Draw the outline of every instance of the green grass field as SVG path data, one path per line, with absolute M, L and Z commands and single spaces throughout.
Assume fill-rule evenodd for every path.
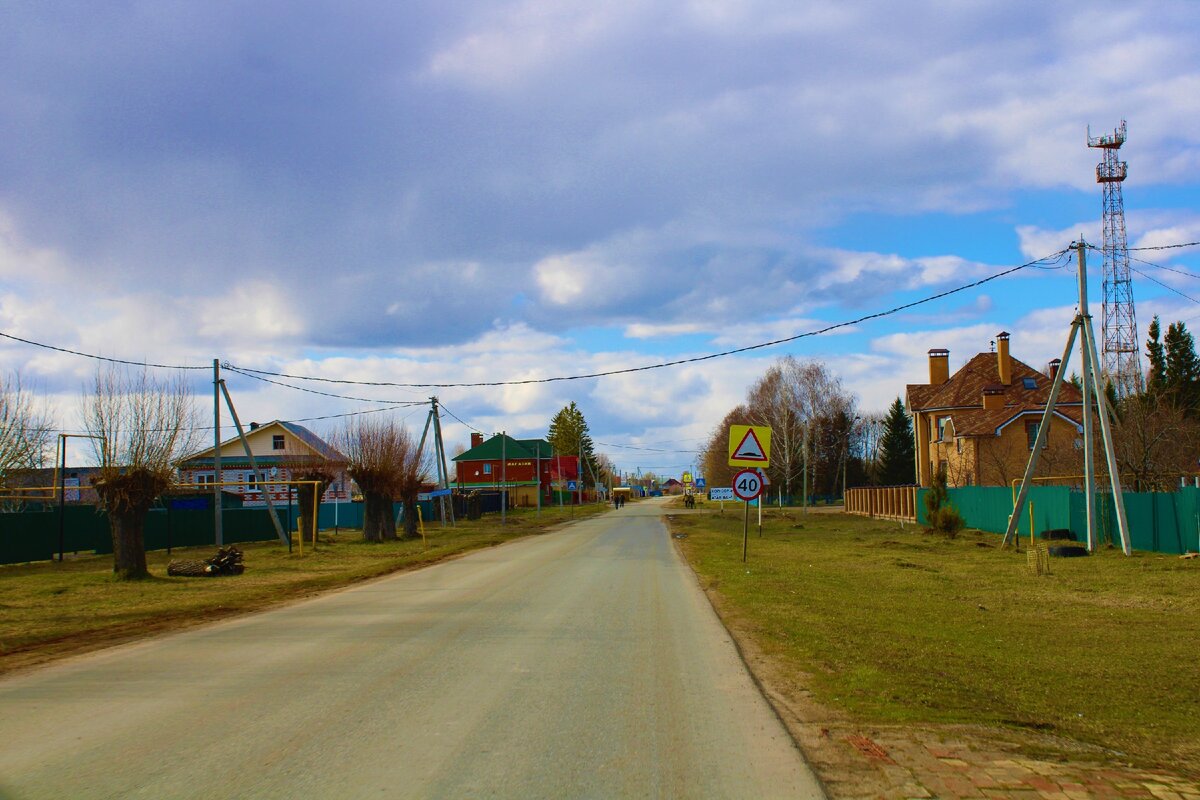
M 343 531 L 335 536 L 322 532 L 316 553 L 306 546 L 303 558 L 275 542 L 238 545 L 245 554 L 246 571 L 242 576 L 213 578 L 166 577 L 166 566 L 171 559 L 203 559 L 215 554 L 216 547 L 177 549 L 169 557 L 164 550 L 147 553 L 152 579 L 120 583 L 112 577 L 112 556 L 87 557 L 72 561 L 0 566 L 0 673 L 126 640 L 262 608 L 278 603 L 536 533 L 602 511 L 606 506 L 592 505 L 574 508 L 548 508 L 539 516 L 532 510 L 521 509 L 510 512 L 503 528 L 496 513 L 474 522 L 461 521 L 454 528 L 426 525 L 427 544 L 419 540 L 384 543 L 364 543 L 359 531 Z
M 703 581 L 722 597 L 724 611 L 768 656 L 809 675 L 817 700 L 867 723 L 964 723 L 1032 729 L 1106 747 L 1142 761 L 1175 766 L 1196 761 L 1200 748 L 1200 561 L 1141 552 L 1128 559 L 1113 550 L 1087 558 L 1052 559 L 1052 576 L 1035 577 L 1027 570 L 1025 553 L 998 551 L 996 535 L 968 532 L 952 541 L 917 528 L 834 513 L 767 512 L 762 540 L 751 525 L 748 563 L 742 563 L 742 514 L 676 516 L 672 529 L 688 535 L 680 544 Z

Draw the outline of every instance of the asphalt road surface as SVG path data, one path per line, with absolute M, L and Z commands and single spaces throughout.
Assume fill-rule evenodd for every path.
M 130 645 L 0 680 L 0 797 L 5 798 L 582 798 L 586 797 L 817 798 L 824 796 L 795 746 L 754 685 L 722 626 L 669 541 L 658 502 L 647 500 L 561 530 L 264 613 Z

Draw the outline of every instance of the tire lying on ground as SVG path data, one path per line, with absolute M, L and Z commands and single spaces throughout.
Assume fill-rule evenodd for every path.
M 1056 557 L 1081 557 L 1090 555 L 1087 548 L 1081 545 L 1056 545 L 1048 548 L 1050 555 Z

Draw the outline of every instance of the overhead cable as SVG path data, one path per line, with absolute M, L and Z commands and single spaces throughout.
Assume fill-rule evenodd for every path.
M 447 383 L 414 383 L 371 381 L 360 381 L 307 376 L 229 366 L 236 371 L 299 380 L 317 381 L 326 383 L 411 388 L 470 388 L 538 384 L 579 380 L 642 372 L 710 360 L 753 351 L 820 335 L 868 321 L 885 317 L 974 288 L 1025 269 L 1060 258 L 1068 250 L 1064 249 L 1050 255 L 1006 269 L 984 278 L 878 312 L 787 337 L 719 352 L 636 367 L 573 375 L 515 380 Z
M 102 356 L 51 345 L 0 332 L 1 337 L 33 346 L 49 350 L 91 359 L 106 362 L 135 366 L 163 369 L 186 370 L 203 370 L 212 369 L 211 365 L 201 366 L 171 365 L 148 362 L 141 362 Z

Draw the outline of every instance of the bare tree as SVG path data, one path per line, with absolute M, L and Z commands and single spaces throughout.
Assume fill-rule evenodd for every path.
M 53 423 L 48 414 L 37 401 L 22 385 L 19 375 L 0 376 L 0 487 L 8 487 L 20 473 L 43 466 L 53 435 Z
M 1170 491 L 1174 489 L 1180 476 L 1194 473 L 1196 469 L 1196 442 L 1200 440 L 1200 423 L 1189 417 L 1186 411 L 1166 398 L 1152 395 L 1139 395 L 1127 399 L 1121 405 L 1113 436 L 1119 468 L 1127 480 L 1132 479 L 1132 489 L 1136 491 Z
M 297 501 L 299 505 L 300 535 L 310 541 L 316 536 L 318 520 L 313 516 L 314 506 L 346 467 L 346 458 L 336 459 L 328 458 L 309 452 L 303 453 L 288 449 L 282 456 L 281 465 L 288 472 L 291 480 L 318 483 L 303 483 L 297 486 Z
M 358 418 L 348 423 L 339 437 L 340 449 L 347 457 L 347 471 L 360 487 L 364 497 L 364 539 L 368 541 L 393 540 L 397 538 L 392 510 L 395 499 L 399 498 L 404 502 L 405 536 L 416 536 L 416 496 L 428 473 L 417 449 L 417 444 L 408 429 L 392 420 Z
M 100 473 L 93 485 L 109 518 L 114 550 L 114 572 L 120 579 L 135 579 L 147 577 L 143 530 L 146 514 L 157 497 L 174 482 L 176 460 L 197 447 L 196 411 L 192 395 L 181 375 L 158 382 L 144 370 L 131 374 L 114 367 L 98 369 L 92 389 L 83 396 L 83 425 L 90 435 Z

